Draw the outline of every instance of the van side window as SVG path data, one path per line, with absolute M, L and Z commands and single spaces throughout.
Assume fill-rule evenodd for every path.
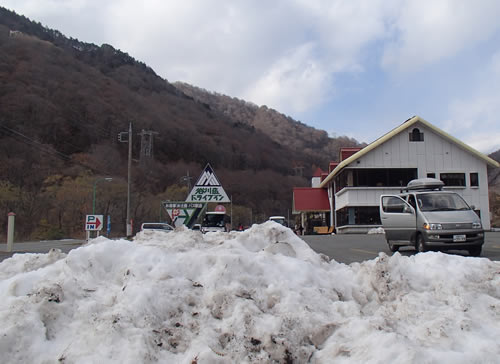
M 393 196 L 384 196 L 382 199 L 382 207 L 384 212 L 391 213 L 404 213 L 405 211 L 405 207 L 406 205 L 403 199 Z

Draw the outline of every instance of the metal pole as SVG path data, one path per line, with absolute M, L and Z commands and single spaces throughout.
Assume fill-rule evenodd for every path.
M 113 178 L 111 177 L 105 177 L 103 178 L 97 178 L 94 182 L 93 187 L 93 191 L 92 210 L 92 214 L 95 215 L 95 211 L 96 193 L 96 186 L 99 181 L 102 180 L 109 182 L 113 180 Z
M 127 199 L 126 222 L 126 236 L 129 237 L 132 235 L 132 228 L 130 218 L 130 203 L 131 181 L 131 173 L 132 151 L 132 124 L 130 121 L 129 125 L 128 138 L 129 147 L 128 156 L 128 174 L 127 195 Z
M 8 213 L 8 220 L 7 239 L 7 252 L 12 252 L 14 239 L 14 229 L 15 215 L 17 215 L 13 212 L 9 212 L 11 213 Z
M 92 215 L 95 215 L 95 207 L 96 191 L 96 185 L 98 180 L 95 180 L 93 186 L 93 192 L 92 209 Z

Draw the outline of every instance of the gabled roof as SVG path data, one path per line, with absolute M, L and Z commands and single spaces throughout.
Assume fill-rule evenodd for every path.
M 330 211 L 330 207 L 327 190 L 323 188 L 297 187 L 293 189 L 293 209 L 295 212 L 324 211 Z
M 313 175 L 313 177 L 321 177 L 321 176 L 323 173 L 322 169 L 319 167 L 318 166 Z
M 409 128 L 413 125 L 419 122 L 435 132 L 437 134 L 462 148 L 493 167 L 500 167 L 499 163 L 491 158 L 483 154 L 447 133 L 423 119 L 418 116 L 414 116 L 406 121 L 402 124 L 373 142 L 348 158 L 341 162 L 320 184 L 320 188 L 324 188 L 333 178 L 336 175 L 345 167 L 363 156 L 398 134 Z

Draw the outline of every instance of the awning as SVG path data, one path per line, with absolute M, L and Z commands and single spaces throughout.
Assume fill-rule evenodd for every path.
M 327 189 L 322 188 L 302 187 L 298 187 L 293 189 L 293 212 L 330 212 L 330 207 Z

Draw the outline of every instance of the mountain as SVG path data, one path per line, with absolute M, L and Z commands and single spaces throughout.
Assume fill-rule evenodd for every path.
M 321 166 L 325 166 L 331 161 L 338 161 L 339 147 L 348 146 L 356 146 L 361 145 L 355 140 L 344 136 L 335 138 L 329 137 L 326 131 L 314 128 L 297 121 L 277 111 L 266 106 L 258 106 L 240 99 L 209 91 L 181 82 L 175 82 L 174 86 L 199 102 L 230 117 L 231 119 L 253 127 L 269 136 L 272 140 L 295 151 L 299 151 L 313 158 L 313 163 L 317 163 Z
M 232 113 L 227 107 L 203 101 L 193 86 L 170 83 L 160 77 L 148 66 L 110 45 L 98 46 L 71 38 L 6 9 L 0 8 L 0 210 L 4 213 L 14 211 L 18 214 L 17 233 L 23 237 L 56 235 L 71 236 L 82 233 L 82 222 L 94 204 L 97 212 L 112 215 L 113 231 L 124 232 L 127 164 L 127 145 L 118 141 L 117 134 L 128 130 L 129 123 L 133 124 L 132 215 L 137 224 L 166 218 L 159 205 L 162 200 L 184 199 L 189 185 L 208 162 L 212 165 L 233 203 L 235 223 L 262 221 L 270 215 L 286 215 L 291 211 L 292 187 L 308 185 L 311 174 L 318 165 L 326 169 L 330 154 L 334 160 L 338 154 L 333 144 L 352 146 L 360 144 L 349 138 L 329 138 L 326 133 L 306 126 L 273 110 L 248 104 L 239 100 L 234 103 Z M 112 176 L 112 183 L 99 182 L 103 176 Z M 5 223 L 0 230 L 5 231 Z

